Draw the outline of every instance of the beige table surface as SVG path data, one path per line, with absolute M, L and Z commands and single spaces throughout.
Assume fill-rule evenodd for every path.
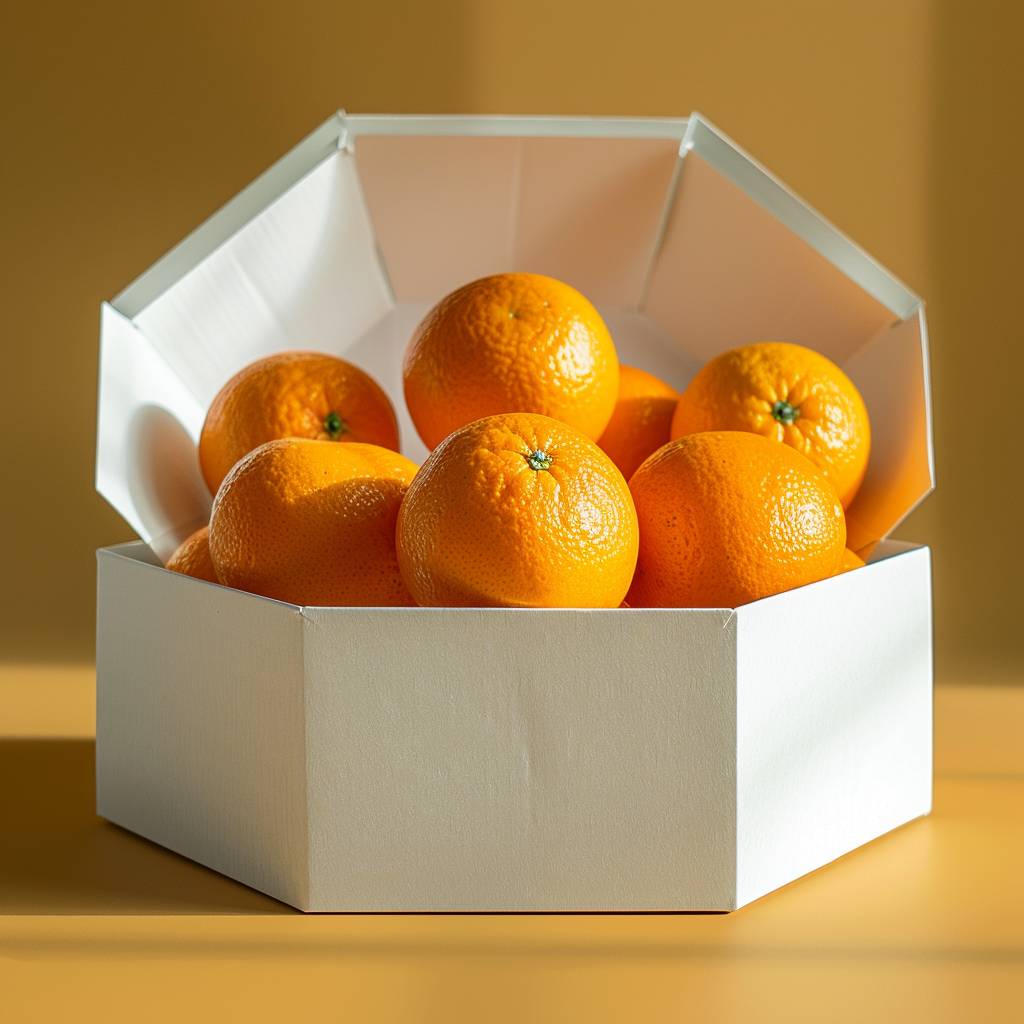
M 94 817 L 92 667 L 6 667 L 0 673 L 0 1022 L 90 1020 L 559 1021 L 1024 1021 L 1024 687 L 941 687 L 936 694 L 936 788 L 934 813 L 731 915 L 303 915 Z

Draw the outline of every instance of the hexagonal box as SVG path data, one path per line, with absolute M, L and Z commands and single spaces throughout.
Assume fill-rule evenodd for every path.
M 143 540 L 99 551 L 97 761 L 98 812 L 110 820 L 304 910 L 732 910 L 929 811 L 931 795 L 931 599 L 928 549 L 886 538 L 933 484 L 924 317 L 922 301 L 701 117 L 662 120 L 355 116 L 338 113 L 103 308 L 97 486 Z M 207 404 L 227 377 L 254 359 L 286 348 L 317 348 L 341 354 L 373 373 L 396 401 L 406 455 L 424 457 L 401 398 L 401 356 L 415 323 L 441 295 L 472 278 L 515 268 L 569 280 L 598 305 L 623 357 L 682 387 L 703 361 L 736 344 L 769 338 L 807 343 L 842 364 L 867 400 L 875 439 L 867 477 L 848 515 L 851 546 L 869 553 L 868 567 L 735 609 L 406 609 L 297 607 L 174 574 L 160 563 L 209 513 L 210 497 L 199 474 L 194 447 Z

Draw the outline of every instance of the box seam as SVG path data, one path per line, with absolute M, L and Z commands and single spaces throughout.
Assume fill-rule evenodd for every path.
M 307 634 L 313 622 L 306 613 L 306 609 L 300 607 L 297 612 L 300 631 L 301 673 L 302 736 L 301 741 L 303 771 L 302 784 L 302 826 L 304 867 L 300 907 L 305 912 L 312 910 L 311 899 L 313 888 L 313 867 L 312 858 L 310 802 L 311 785 L 309 749 L 309 706 L 307 688 L 308 668 L 307 647 Z
M 733 609 L 726 624 L 732 629 L 733 659 L 732 683 L 733 687 L 733 755 L 732 762 L 734 767 L 733 780 L 733 843 L 732 860 L 733 866 L 728 910 L 734 911 L 740 908 L 740 759 L 739 731 L 740 727 L 740 650 L 742 627 L 742 609 Z

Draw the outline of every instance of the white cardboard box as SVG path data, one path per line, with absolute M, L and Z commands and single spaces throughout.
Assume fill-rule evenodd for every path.
M 683 120 L 363 117 L 337 114 L 103 309 L 97 486 L 145 541 L 99 551 L 97 786 L 100 815 L 305 910 L 734 910 L 931 808 L 931 611 L 928 549 L 884 539 L 933 484 L 924 312 L 920 300 L 699 116 Z M 199 475 L 194 446 L 207 404 L 226 378 L 254 358 L 282 349 L 316 347 L 343 355 L 375 374 L 396 401 L 407 455 L 425 455 L 401 402 L 400 359 L 414 324 L 439 296 L 474 277 L 511 268 L 551 273 L 581 288 L 605 314 L 622 356 L 681 386 L 707 358 L 733 345 L 766 338 L 804 342 L 841 362 L 865 396 L 875 439 L 867 478 L 848 516 L 851 546 L 871 552 L 869 567 L 732 610 L 594 610 L 301 608 L 165 572 L 158 561 L 208 516 L 210 498 Z

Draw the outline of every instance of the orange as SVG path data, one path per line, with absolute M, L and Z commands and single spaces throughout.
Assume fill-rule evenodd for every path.
M 620 365 L 620 377 L 618 397 L 611 419 L 598 441 L 599 446 L 611 457 L 627 480 L 648 456 L 668 442 L 671 424 L 679 396 L 676 390 L 652 374 L 632 366 Z
M 399 573 L 395 549 L 395 523 L 401 501 L 416 471 L 415 465 L 396 452 L 377 446 L 302 439 L 284 439 L 266 443 L 242 458 L 226 477 L 214 500 L 210 529 L 210 551 L 219 579 L 225 585 L 300 605 L 351 605 L 376 606 L 412 604 Z
M 845 549 L 840 567 L 836 574 L 862 567 L 867 563 L 857 554 L 849 549 Z
M 849 507 L 863 479 L 870 451 L 870 428 L 866 406 L 856 387 L 843 371 L 825 356 L 800 345 L 780 342 L 762 342 L 733 349 L 710 361 L 698 372 L 680 398 L 671 428 L 672 439 L 704 430 L 745 430 L 785 443 L 806 455 L 833 483 L 845 508 Z
M 484 416 L 511 412 L 539 413 L 564 421 L 594 440 L 601 435 L 612 414 L 618 392 L 619 370 L 613 339 L 595 307 L 573 287 L 547 276 L 522 273 L 505 273 L 477 280 L 448 295 L 429 312 L 414 333 L 406 354 L 403 369 L 405 399 L 418 432 L 428 448 L 433 449 L 451 432 Z
M 216 395 L 208 411 L 198 444 L 202 473 L 213 494 L 234 464 L 244 455 L 266 441 L 291 437 L 374 444 L 398 450 L 399 442 L 397 422 L 392 404 L 380 386 L 361 369 L 339 358 L 315 352 L 283 352 L 254 362 L 230 379 Z
M 715 607 L 730 608 L 831 576 L 841 564 L 845 550 L 846 531 L 844 511 L 830 483 L 799 452 L 748 432 L 708 432 L 689 435 L 665 445 L 642 465 L 629 482 L 640 524 L 640 547 L 636 573 L 627 600 L 632 607 Z
M 218 582 L 210 554 L 208 535 L 210 527 L 204 526 L 194 532 L 182 542 L 168 560 L 165 566 L 168 570 L 210 582 Z
M 402 575 L 415 600 L 424 606 L 618 607 L 625 596 L 635 566 L 638 540 L 636 515 L 625 480 L 606 454 L 580 432 L 549 417 L 519 412 L 488 417 L 459 428 L 431 453 L 410 487 L 398 518 L 397 546 Z

